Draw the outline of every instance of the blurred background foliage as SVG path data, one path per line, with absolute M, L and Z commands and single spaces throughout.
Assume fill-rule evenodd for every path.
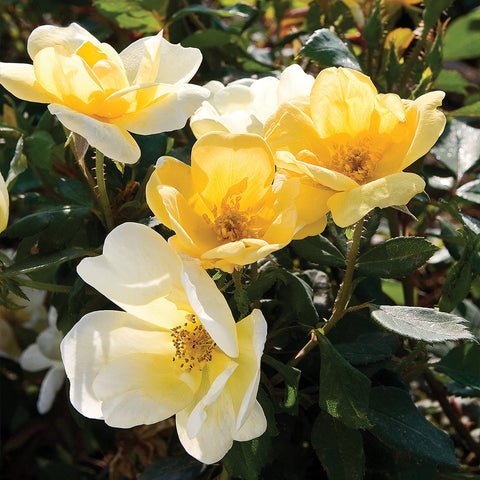
M 324 235 L 294 242 L 258 266 L 244 271 L 245 290 L 235 296 L 230 275 L 214 276 L 237 314 L 252 305 L 261 306 L 270 324 L 259 397 L 270 425 L 260 439 L 236 444 L 221 464 L 206 467 L 184 454 L 171 421 L 120 431 L 81 416 L 69 404 L 66 388 L 61 389 L 50 412 L 38 415 L 36 403 L 44 372 L 24 372 L 12 355 L 0 358 L 2 479 L 203 479 L 252 478 L 281 479 L 474 479 L 480 472 L 480 346 L 476 343 L 433 343 L 386 332 L 370 317 L 368 309 L 352 310 L 318 349 L 303 360 L 300 370 L 286 363 L 304 345 L 309 331 L 329 315 L 345 264 L 346 245 L 352 232 L 329 223 Z M 43 24 L 67 25 L 74 20 L 119 51 L 136 39 L 163 30 L 170 42 L 201 48 L 205 60 L 193 81 L 199 85 L 215 78 L 225 83 L 245 76 L 270 74 L 296 62 L 313 75 L 328 66 L 347 66 L 369 74 L 380 92 L 394 92 L 411 99 L 435 88 L 448 92 L 443 107 L 448 117 L 448 126 L 434 149 L 410 168 L 426 178 L 428 195 L 418 195 L 411 203 L 411 211 L 375 211 L 368 219 L 358 261 L 352 304 L 401 305 L 436 308 L 464 319 L 475 336 L 480 339 L 480 2 L 476 0 L 375 1 L 295 0 L 222 1 L 152 0 L 3 0 L 0 9 L 0 61 L 29 62 L 25 43 L 32 29 Z M 81 257 L 100 253 L 106 231 L 74 156 L 85 153 L 81 140 L 65 149 L 66 132 L 43 105 L 23 102 L 0 90 L 0 169 L 9 186 L 11 205 L 9 226 L 1 238 L 3 268 L 0 274 L 1 320 L 7 323 L 18 353 L 34 341 L 36 334 L 19 308 L 28 296 L 26 288 L 44 289 L 40 304 L 57 308 L 59 329 L 65 333 L 89 311 L 115 307 L 76 276 L 75 267 Z M 121 168 L 109 161 L 105 169 L 115 222 L 136 221 L 149 224 L 152 217 L 145 202 L 145 183 L 157 158 L 167 153 L 187 162 L 194 139 L 187 125 L 182 131 L 136 138 L 143 152 L 139 163 Z M 384 241 L 413 235 L 428 239 L 413 246 L 399 241 L 396 256 L 381 247 Z M 333 416 L 327 406 L 341 398 L 350 398 L 350 408 Z M 91 156 L 87 153 L 87 168 L 95 167 Z M 158 231 L 168 237 L 169 231 L 156 225 Z

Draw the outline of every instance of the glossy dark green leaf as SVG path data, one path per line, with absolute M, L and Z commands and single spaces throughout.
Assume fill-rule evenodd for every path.
M 89 207 L 70 205 L 64 205 L 66 206 L 55 207 L 44 210 L 40 210 L 34 213 L 25 216 L 16 222 L 10 225 L 5 232 L 6 235 L 13 238 L 18 237 L 25 237 L 31 235 L 38 234 L 39 232 L 55 222 L 60 222 L 73 217 L 81 217 L 87 215 L 89 211 Z
M 480 158 L 480 129 L 469 126 L 467 123 L 454 119 L 448 122 L 444 132 L 431 151 L 436 157 L 441 162 L 455 174 L 459 179 L 468 171 L 475 166 Z
M 424 264 L 439 248 L 426 240 L 418 237 L 399 237 L 391 239 L 368 250 L 359 257 L 357 261 L 357 268 L 360 273 L 370 276 L 376 276 L 386 278 L 398 278 L 408 275 Z
M 58 188 L 61 195 L 68 200 L 72 201 L 79 205 L 82 205 L 89 208 L 93 207 L 94 200 L 92 196 L 92 192 L 85 184 L 73 179 L 66 178 L 59 179 Z
M 324 335 L 317 335 L 321 355 L 319 396 L 319 404 L 321 408 L 350 428 L 357 429 L 371 428 L 367 415 L 371 385 L 368 378 L 344 359 L 341 355 Z
M 279 361 L 268 355 L 264 355 L 262 358 L 263 362 L 276 370 L 281 375 L 284 380 L 285 386 L 285 397 L 280 407 L 296 412 L 298 409 L 298 390 L 301 373 L 301 371 L 296 368 L 286 365 Z
M 435 366 L 450 377 L 459 384 L 465 387 L 471 387 L 480 391 L 480 345 L 476 343 L 466 343 L 452 349 L 449 353 L 438 362 Z
M 10 277 L 32 272 L 53 266 L 61 263 L 90 255 L 90 252 L 80 248 L 69 248 L 61 251 L 46 255 L 33 255 L 24 260 L 15 263 L 9 267 L 4 269 L 0 273 L 0 278 L 5 277 Z
M 398 339 L 394 335 L 380 332 L 373 332 L 369 333 L 365 333 L 356 338 L 354 343 L 345 343 L 335 344 L 336 348 L 343 357 L 349 362 L 354 365 L 365 365 L 391 358 L 398 346 Z
M 370 400 L 369 418 L 374 425 L 371 432 L 386 445 L 400 450 L 419 459 L 442 465 L 458 466 L 453 445 L 447 434 L 433 426 L 417 409 L 411 399 L 409 393 L 399 388 L 381 386 L 372 389 Z
M 363 29 L 362 34 L 366 41 L 367 47 L 370 50 L 372 50 L 379 47 L 379 41 L 382 37 L 384 28 L 381 16 L 381 10 L 380 5 L 376 5 L 373 9 L 371 13 L 368 17 L 366 21 Z
M 446 60 L 455 60 L 475 58 L 480 56 L 480 30 L 478 27 L 480 20 L 480 10 L 477 9 L 452 21 L 448 28 L 445 36 L 443 53 Z
M 357 430 L 349 428 L 325 412 L 321 412 L 313 424 L 311 441 L 312 445 L 330 480 L 361 480 L 364 478 L 365 466 L 365 457 L 363 449 L 363 442 L 361 433 Z
M 469 293 L 471 285 L 473 279 L 472 274 L 472 267 L 473 251 L 467 247 L 462 254 L 461 258 L 452 265 L 442 285 L 441 296 L 439 300 L 439 308 L 444 312 L 451 312 Z
M 236 37 L 230 33 L 216 29 L 212 28 L 211 29 L 201 30 L 197 31 L 183 39 L 181 43 L 185 47 L 195 47 L 200 49 L 209 48 L 227 45 L 234 42 Z
M 456 195 L 464 199 L 477 204 L 480 204 L 480 178 L 467 183 L 459 187 L 456 192 Z M 479 112 L 480 114 L 480 109 Z
M 386 329 L 397 333 L 403 336 L 431 343 L 436 342 L 442 342 L 450 340 L 469 339 L 474 338 L 465 325 L 466 321 L 462 317 L 428 308 L 420 307 L 415 307 L 383 305 L 372 311 L 372 318 Z
M 475 236 L 476 236 L 480 235 L 480 220 L 460 212 L 459 214 L 462 222 L 465 228 L 469 231 Z M 480 182 L 477 187 L 476 188 L 480 187 Z M 474 182 L 469 182 L 472 183 Z
M 298 55 L 309 58 L 319 65 L 325 67 L 335 66 L 338 67 L 345 67 L 360 71 L 361 69 L 356 57 L 349 45 L 340 39 L 336 33 L 326 28 L 322 28 L 314 32 L 305 43 L 304 47 L 300 51 Z
M 47 170 L 51 168 L 51 153 L 52 149 L 55 144 L 54 140 L 48 132 L 39 130 L 41 131 L 36 131 L 24 139 L 24 151 L 29 162 L 39 168 Z
M 320 235 L 305 237 L 307 238 L 301 240 L 293 241 L 291 246 L 295 253 L 301 258 L 320 265 L 336 267 L 345 267 L 345 261 L 341 252 L 326 238 Z

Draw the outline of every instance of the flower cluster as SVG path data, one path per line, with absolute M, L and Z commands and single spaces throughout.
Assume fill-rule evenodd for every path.
M 236 323 L 225 298 L 204 269 L 216 268 L 230 273 L 252 264 L 296 240 L 323 232 L 328 212 L 340 228 L 355 224 L 376 207 L 403 206 L 426 187 L 420 175 L 403 171 L 430 150 L 445 127 L 445 117 L 438 109 L 445 94 L 431 91 L 415 100 L 403 100 L 396 94 L 379 94 L 367 75 L 345 68 L 326 68 L 315 79 L 293 64 L 278 77 L 236 81 L 226 86 L 212 81 L 205 88 L 188 83 L 198 69 L 202 58 L 199 50 L 170 44 L 161 34 L 136 41 L 119 54 L 75 23 L 66 28 L 44 26 L 32 31 L 27 48 L 34 65 L 0 63 L 0 83 L 21 99 L 49 104 L 49 109 L 67 129 L 85 138 L 90 145 L 117 162 L 135 163 L 141 151 L 129 132 L 146 135 L 183 128 L 188 118 L 197 140 L 192 149 L 190 166 L 171 156 L 160 157 L 146 187 L 147 204 L 159 221 L 174 232 L 168 242 L 151 228 L 137 223 L 123 223 L 107 235 L 101 256 L 83 259 L 76 270 L 81 278 L 122 309 L 88 312 L 66 335 L 61 344 L 61 355 L 70 384 L 70 399 L 75 408 L 87 417 L 103 419 L 109 425 L 122 428 L 158 422 L 176 414 L 177 435 L 187 451 L 202 462 L 213 463 L 223 458 L 234 442 L 258 438 L 266 429 L 265 414 L 256 399 L 267 326 L 261 311 L 256 309 Z M 50 367 L 40 393 L 39 411 L 47 411 L 64 377 L 57 350 L 61 335 L 53 322 L 23 354 L 20 361 L 26 370 Z M 8 199 L 5 183 L 0 176 L 0 231 L 7 224 Z M 56 349 L 46 353 L 46 338 L 50 336 Z

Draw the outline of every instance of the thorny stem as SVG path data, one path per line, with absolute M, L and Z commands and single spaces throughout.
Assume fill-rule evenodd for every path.
M 447 391 L 443 385 L 437 380 L 431 372 L 427 370 L 423 375 L 433 394 L 440 404 L 444 412 L 452 425 L 467 447 L 476 455 L 477 459 L 480 459 L 480 444 L 473 439 L 470 432 L 463 422 L 462 422 L 458 413 L 454 407 L 449 401 Z
M 346 263 L 347 266 L 344 278 L 336 297 L 332 314 L 323 329 L 325 334 L 327 334 L 345 314 L 351 294 L 351 289 L 356 259 L 358 252 L 363 229 L 364 218 L 363 218 L 356 224 L 351 243 L 347 254 Z
M 104 175 L 104 154 L 97 149 L 96 152 L 96 175 L 98 190 L 98 197 L 99 201 L 103 214 L 106 225 L 107 231 L 110 232 L 114 227 L 114 223 L 110 204 L 106 188 L 106 185 Z

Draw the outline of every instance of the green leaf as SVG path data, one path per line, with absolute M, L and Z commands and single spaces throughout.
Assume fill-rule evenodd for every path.
M 243 289 L 236 289 L 234 293 L 234 299 L 241 318 L 247 316 L 250 311 L 250 302 L 248 294 L 246 290 L 242 288 Z
M 319 404 L 321 408 L 350 428 L 357 429 L 372 428 L 367 416 L 371 386 L 369 379 L 346 361 L 324 335 L 318 334 L 317 338 L 319 343 L 321 356 L 319 394 Z
M 467 343 L 454 348 L 434 366 L 450 377 L 459 384 L 466 387 L 471 387 L 480 391 L 480 345 L 476 343 Z
M 300 51 L 298 55 L 309 58 L 319 65 L 325 67 L 335 66 L 338 67 L 345 67 L 360 71 L 361 69 L 356 57 L 351 49 L 350 45 L 344 42 L 338 37 L 336 33 L 326 28 L 322 28 L 317 30 L 309 37 Z
M 16 276 L 18 275 L 32 272 L 46 268 L 68 261 L 87 256 L 92 253 L 88 251 L 80 248 L 69 248 L 61 251 L 46 255 L 33 255 L 24 260 L 15 263 L 9 267 L 4 269 L 0 273 L 0 278 Z
M 408 275 L 424 264 L 439 248 L 422 238 L 414 237 L 399 237 L 391 239 L 368 250 L 359 257 L 357 261 L 357 268 L 360 273 L 370 276 L 376 276 L 384 278 L 398 278 Z
M 327 239 L 320 235 L 315 236 L 309 236 L 304 239 L 291 242 L 291 246 L 294 251 L 299 257 L 314 263 L 321 265 L 335 267 L 345 267 L 345 259 L 341 252 Z
M 70 218 L 85 216 L 89 211 L 88 207 L 81 206 L 65 205 L 67 206 L 54 207 L 44 210 L 40 210 L 32 214 L 23 217 L 5 230 L 6 235 L 13 238 L 18 237 L 24 237 L 37 234 L 42 230 L 46 228 L 53 223 L 64 221 Z
M 215 47 L 227 45 L 234 42 L 236 37 L 230 33 L 216 29 L 212 28 L 209 29 L 198 31 L 188 36 L 181 42 L 184 47 L 194 47 L 202 49 Z
M 480 204 L 480 178 L 467 183 L 459 187 L 456 192 L 456 195 L 464 199 L 474 203 Z
M 267 355 L 263 355 L 262 360 L 263 362 L 276 370 L 282 377 L 286 386 L 285 397 L 281 405 L 282 408 L 292 411 L 295 413 L 298 411 L 298 388 L 301 375 L 301 371 L 296 368 L 287 365 Z
M 377 362 L 391 358 L 398 346 L 398 339 L 393 335 L 387 333 L 377 332 L 365 333 L 356 338 L 354 343 L 347 343 L 335 344 L 336 349 L 347 361 L 354 365 L 368 365 L 366 364 Z
M 431 343 L 462 339 L 470 339 L 474 338 L 465 325 L 465 321 L 462 317 L 428 308 L 418 307 L 395 306 L 383 305 L 371 313 L 373 319 L 388 330 L 395 332 L 403 336 Z
M 47 170 L 51 168 L 51 152 L 55 143 L 51 135 L 45 131 L 39 130 L 24 139 L 24 150 L 29 161 L 34 165 L 39 168 Z
M 367 48 L 370 50 L 374 50 L 374 49 L 379 47 L 379 40 L 382 38 L 384 29 L 381 16 L 381 11 L 379 3 L 374 8 L 369 16 L 366 21 L 363 29 L 362 34 L 366 41 Z
M 480 11 L 478 9 L 456 19 L 448 26 L 444 40 L 443 54 L 445 60 L 455 60 L 476 58 L 480 56 L 480 29 L 477 27 L 480 20 Z
M 471 248 L 466 247 L 462 254 L 461 258 L 452 265 L 442 285 L 441 296 L 439 300 L 439 308 L 444 312 L 451 312 L 469 293 L 472 281 L 472 266 L 473 252 Z
M 445 10 L 449 7 L 453 0 L 424 0 L 425 7 L 423 11 L 424 29 L 428 32 L 437 22 L 439 20 L 442 13 Z
M 480 129 L 474 128 L 463 122 L 453 118 L 447 125 L 443 133 L 431 151 L 437 158 L 441 162 L 454 173 L 459 179 L 478 162 L 480 155 Z
M 204 5 L 191 5 L 176 12 L 168 19 L 167 24 L 171 24 L 177 21 L 186 16 L 194 14 L 195 15 L 201 14 L 215 17 L 224 18 L 239 17 L 248 18 L 249 15 L 242 9 L 238 8 L 238 5 L 235 5 L 229 8 L 218 9 L 210 8 Z
M 144 33 L 157 33 L 162 27 L 162 23 L 158 21 L 165 18 L 169 0 L 94 0 L 94 5 L 101 14 L 107 18 L 113 21 L 122 28 L 134 30 Z
M 363 441 L 361 433 L 357 430 L 348 428 L 325 412 L 321 412 L 313 424 L 311 443 L 330 480 L 361 480 L 364 478 L 365 466 L 365 457 L 363 449 Z
M 261 470 L 271 459 L 271 453 L 272 449 L 270 436 L 265 434 L 260 437 L 249 441 L 241 442 L 234 442 L 232 447 L 223 459 L 223 463 L 231 477 L 236 477 L 248 480 L 257 480 L 260 476 Z
M 471 232 L 474 236 L 476 236 L 480 235 L 480 220 L 460 212 L 460 217 L 463 224 L 465 228 Z M 477 181 L 480 182 L 480 180 Z
M 8 175 L 6 179 L 7 188 L 11 188 L 16 178 L 28 168 L 28 164 L 27 159 L 23 151 L 23 147 L 24 143 L 23 141 L 23 137 L 20 137 L 16 145 L 15 152 L 10 164 Z
M 149 465 L 138 478 L 138 480 L 169 480 L 167 479 L 192 480 L 197 479 L 203 470 L 204 465 L 199 461 L 188 455 L 183 455 L 160 458 Z
M 60 178 L 59 181 L 58 188 L 61 195 L 68 200 L 72 201 L 80 205 L 81 205 L 92 209 L 94 201 L 90 190 L 85 184 L 73 179 L 69 178 Z
M 458 71 L 452 70 L 442 70 L 436 80 L 434 84 L 434 88 L 440 90 L 457 93 L 462 95 L 466 95 L 466 87 L 472 86 Z
M 478 101 L 455 110 L 448 112 L 447 111 L 448 116 L 455 117 L 480 117 L 480 101 Z
M 378 439 L 388 446 L 398 449 L 419 459 L 443 465 L 458 466 L 453 445 L 447 434 L 433 426 L 416 408 L 407 392 L 399 388 L 381 386 L 372 389 L 370 403 L 369 418 L 375 424 L 371 431 Z

